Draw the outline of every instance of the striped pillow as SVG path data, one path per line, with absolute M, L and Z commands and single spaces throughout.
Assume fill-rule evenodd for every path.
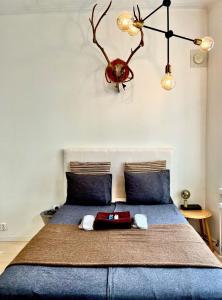
M 111 163 L 109 162 L 70 162 L 70 170 L 72 173 L 79 174 L 88 174 L 93 175 L 104 174 L 108 174 L 110 173 Z
M 154 161 L 150 162 L 143 162 L 129 163 L 125 163 L 124 171 L 129 172 L 135 173 L 150 172 L 158 172 L 164 170 L 166 170 L 166 161 Z

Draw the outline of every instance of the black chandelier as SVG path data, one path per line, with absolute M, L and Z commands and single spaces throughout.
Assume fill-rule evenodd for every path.
M 163 0 L 162 4 L 144 18 L 141 16 L 141 12 L 139 7 L 137 4 L 136 10 L 133 6 L 133 15 L 127 12 L 123 12 L 117 19 L 117 24 L 120 30 L 124 31 L 129 33 L 128 34 L 132 36 L 136 36 L 144 28 L 158 32 L 164 34 L 167 41 L 167 64 L 165 68 L 165 74 L 162 79 L 161 82 L 162 87 L 166 90 L 170 90 L 174 88 L 175 84 L 175 81 L 172 74 L 172 69 L 170 63 L 170 38 L 174 37 L 186 40 L 191 42 L 200 47 L 200 50 L 207 52 L 211 50 L 214 45 L 214 41 L 211 37 L 207 36 L 203 38 L 196 38 L 194 39 L 182 36 L 175 33 L 170 28 L 170 11 L 169 11 L 171 4 L 171 0 Z M 149 18 L 155 13 L 163 7 L 166 7 L 167 13 L 167 31 L 145 25 L 145 21 Z

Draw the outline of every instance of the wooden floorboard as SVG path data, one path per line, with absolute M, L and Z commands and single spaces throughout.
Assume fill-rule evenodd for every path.
M 27 243 L 28 242 L 0 242 L 0 274 L 3 272 L 6 267 L 14 258 L 21 250 Z

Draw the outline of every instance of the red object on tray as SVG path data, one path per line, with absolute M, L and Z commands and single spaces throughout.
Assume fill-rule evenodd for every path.
M 132 221 L 131 219 L 130 212 L 128 211 L 124 212 L 118 212 L 110 213 L 102 212 L 98 212 L 94 222 L 94 228 L 95 230 L 110 229 L 127 229 L 131 228 Z

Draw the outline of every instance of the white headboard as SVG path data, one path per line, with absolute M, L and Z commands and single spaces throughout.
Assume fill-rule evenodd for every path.
M 112 190 L 112 197 L 114 201 L 117 198 L 125 198 L 124 183 L 124 169 L 123 167 L 125 162 L 138 162 L 160 160 L 166 160 L 167 164 L 167 168 L 171 170 L 171 176 L 173 172 L 172 165 L 173 148 L 72 148 L 64 150 L 64 173 L 69 170 L 69 165 L 70 161 L 89 162 L 97 162 L 104 161 L 111 162 L 111 172 L 113 177 Z

